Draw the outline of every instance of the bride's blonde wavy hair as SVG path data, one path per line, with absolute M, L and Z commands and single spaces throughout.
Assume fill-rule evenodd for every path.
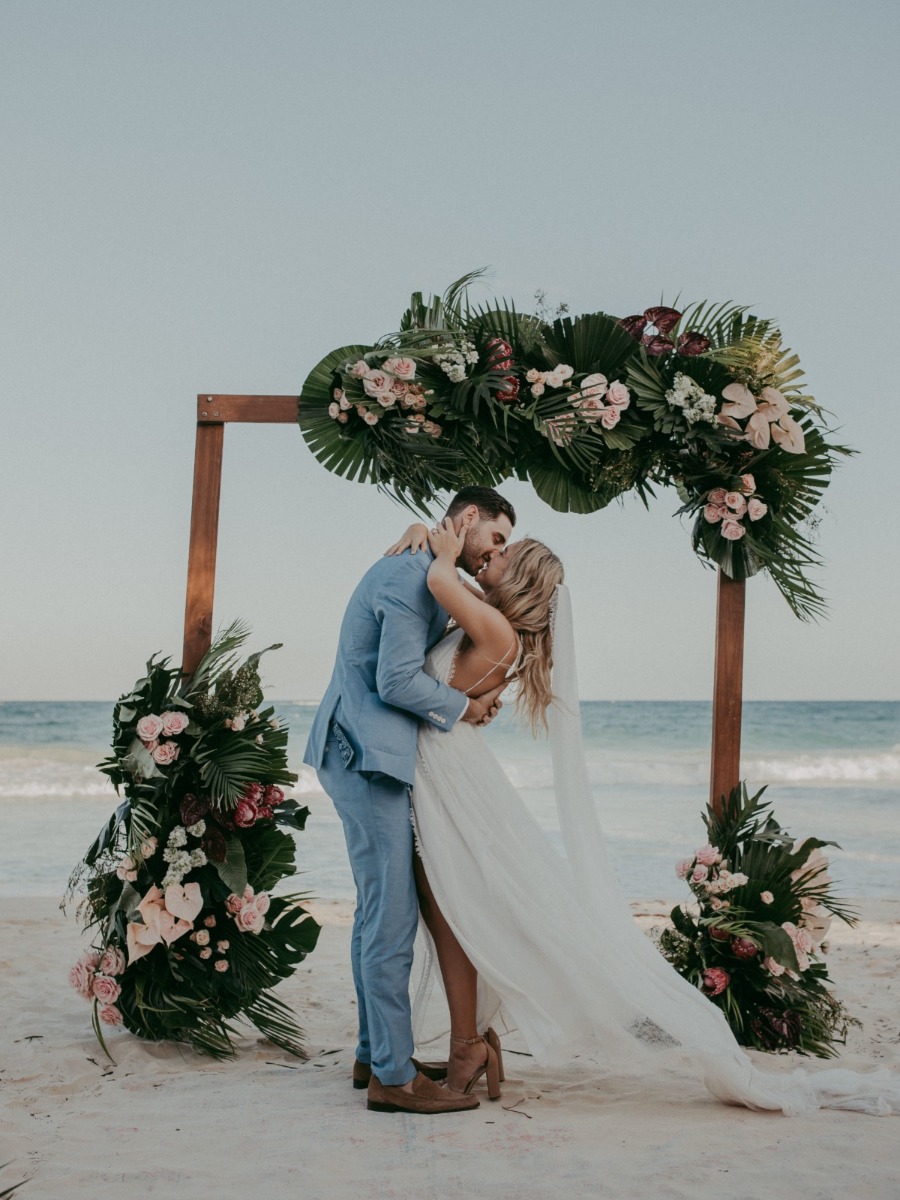
M 526 537 L 512 544 L 516 547 L 501 581 L 486 597 L 486 601 L 503 613 L 519 636 L 521 648 L 515 671 L 509 678 L 518 684 L 517 705 L 527 718 L 533 732 L 547 728 L 546 710 L 553 698 L 551 686 L 552 656 L 552 640 L 551 619 L 556 587 L 564 581 L 564 571 L 560 559 L 544 544 L 534 539 Z

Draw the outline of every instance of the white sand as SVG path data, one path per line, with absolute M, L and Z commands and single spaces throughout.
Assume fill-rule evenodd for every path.
M 678 1198 L 886 1200 L 900 1195 L 900 1120 L 829 1112 L 793 1119 L 720 1106 L 693 1080 L 663 1074 L 649 1087 L 603 1075 L 584 1064 L 549 1073 L 508 1052 L 503 1100 L 469 1113 L 430 1117 L 368 1113 L 364 1093 L 350 1087 L 355 1018 L 348 963 L 349 911 L 345 904 L 319 902 L 314 909 L 324 925 L 319 947 L 281 991 L 304 1018 L 310 1058 L 301 1064 L 249 1032 L 235 1061 L 214 1063 L 172 1046 L 147 1045 L 119 1030 L 109 1035 L 116 1066 L 106 1061 L 91 1031 L 88 1006 L 66 984 L 67 968 L 87 945 L 73 918 L 64 919 L 51 898 L 0 901 L 0 963 L 3 1024 L 0 1065 L 4 1109 L 0 1138 L 0 1189 L 28 1175 L 22 1200 L 143 1197 L 303 1200 L 326 1198 L 488 1197 L 534 1200 L 556 1197 Z M 866 1026 L 854 1032 L 841 1061 L 849 1067 L 889 1064 L 900 1070 L 900 1018 L 896 977 L 900 944 L 900 902 L 866 902 L 859 929 L 834 928 L 830 961 L 839 994 Z M 667 904 L 635 905 L 642 925 L 659 924 Z

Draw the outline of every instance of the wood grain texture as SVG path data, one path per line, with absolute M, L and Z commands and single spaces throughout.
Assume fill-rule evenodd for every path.
M 186 598 L 182 668 L 185 673 L 192 673 L 211 644 L 217 546 L 217 538 L 224 432 L 224 424 L 197 424 Z
M 238 395 L 224 394 L 202 394 L 197 397 L 197 418 L 199 424 L 229 422 L 297 424 L 299 396 Z
M 738 785 L 740 778 L 743 655 L 746 582 L 731 580 L 719 570 L 717 601 L 715 668 L 712 725 L 712 747 L 710 801 L 717 813 L 721 811 L 723 797 Z

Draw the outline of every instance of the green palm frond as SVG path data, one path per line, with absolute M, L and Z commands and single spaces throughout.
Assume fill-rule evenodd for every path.
M 559 317 L 542 330 L 547 360 L 551 367 L 562 363 L 572 366 L 578 373 L 604 372 L 611 380 L 619 374 L 637 349 L 636 341 L 620 327 L 617 318 L 601 312 L 574 317 Z

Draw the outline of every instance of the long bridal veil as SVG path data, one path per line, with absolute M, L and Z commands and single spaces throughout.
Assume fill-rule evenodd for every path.
M 696 1065 L 710 1091 L 722 1102 L 795 1114 L 822 1108 L 836 1108 L 880 1115 L 900 1111 L 900 1078 L 884 1068 L 864 1074 L 839 1068 L 782 1072 L 757 1067 L 736 1041 L 721 1011 L 676 972 L 635 924 L 610 862 L 589 784 L 581 735 L 573 619 L 568 589 L 561 585 L 557 590 L 553 646 L 553 702 L 548 713 L 556 801 L 564 847 L 582 909 L 588 914 L 597 945 L 602 947 L 609 985 L 618 998 L 615 1035 L 623 1045 L 602 1047 L 621 1059 L 629 1047 L 674 1052 Z

